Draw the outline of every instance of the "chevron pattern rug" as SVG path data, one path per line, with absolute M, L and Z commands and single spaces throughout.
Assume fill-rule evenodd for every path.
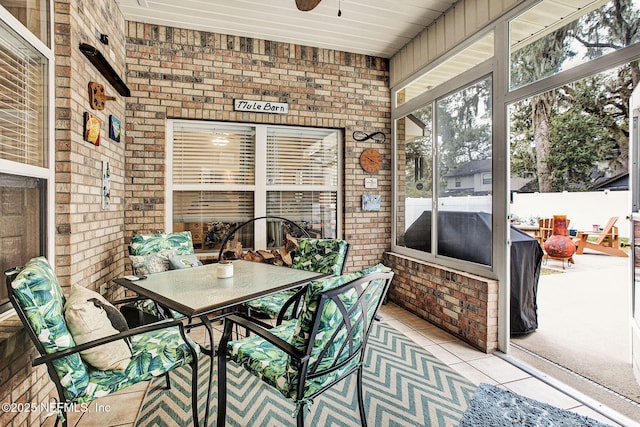
M 371 333 L 363 381 L 364 397 L 368 424 L 375 426 L 458 426 L 477 387 L 433 356 L 404 335 L 383 323 L 376 322 Z M 228 363 L 228 396 L 227 425 L 246 427 L 296 425 L 293 416 L 294 405 L 276 391 L 233 363 Z M 164 378 L 157 378 L 152 381 L 137 419 L 136 427 L 192 425 L 190 383 L 190 368 L 184 367 L 171 374 L 172 390 L 164 390 Z M 310 411 L 305 416 L 305 425 L 316 426 L 352 426 L 360 424 L 356 396 L 356 377 L 352 375 L 315 399 Z M 199 403 L 201 424 L 203 420 L 209 362 L 209 357 L 203 357 L 200 364 Z M 215 378 L 216 372 L 215 368 L 212 394 L 209 426 L 215 425 L 217 403 Z

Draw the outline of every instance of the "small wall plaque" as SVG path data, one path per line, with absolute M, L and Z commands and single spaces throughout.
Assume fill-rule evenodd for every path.
M 100 139 L 101 127 L 102 123 L 100 119 L 88 112 L 84 112 L 84 140 L 98 146 L 100 145 Z
M 110 180 L 111 176 L 110 165 L 109 161 L 102 161 L 102 209 L 110 209 L 110 190 L 111 192 L 110 185 Z
M 363 194 L 362 197 L 362 207 L 361 205 L 363 211 L 380 211 L 380 206 L 381 196 L 378 194 Z
M 121 121 L 116 117 L 110 114 L 109 119 L 109 137 L 116 142 L 120 142 L 121 134 Z
M 364 181 L 364 187 L 368 189 L 376 189 L 378 186 L 377 178 L 365 178 Z

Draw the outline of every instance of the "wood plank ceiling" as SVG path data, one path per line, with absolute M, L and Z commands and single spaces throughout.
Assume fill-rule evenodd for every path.
M 275 41 L 279 41 L 389 58 L 454 4 L 454 0 L 322 0 L 316 8 L 307 12 L 298 11 L 294 0 L 116 0 L 126 20 L 214 32 Z

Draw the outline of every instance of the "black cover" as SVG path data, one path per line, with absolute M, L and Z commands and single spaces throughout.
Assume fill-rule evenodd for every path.
M 534 331 L 538 328 L 537 315 L 537 289 L 543 255 L 543 251 L 536 239 L 525 233 L 511 226 L 511 253 L 510 274 L 511 284 L 510 307 L 510 320 L 511 334 L 526 334 Z
M 511 246 L 511 297 L 510 301 L 511 311 L 510 318 L 512 334 L 524 334 L 537 330 L 537 289 L 543 253 L 536 239 L 512 226 L 510 230 Z M 441 231 L 438 242 L 439 255 L 446 256 L 486 265 L 491 265 L 492 242 L 491 221 L 491 214 L 483 212 L 465 212 L 443 211 L 438 213 L 438 224 Z M 407 230 L 404 237 L 406 247 L 431 252 L 431 211 L 425 211 Z

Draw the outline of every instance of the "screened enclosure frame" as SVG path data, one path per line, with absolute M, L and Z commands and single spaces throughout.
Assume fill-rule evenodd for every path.
M 454 48 L 444 52 L 427 65 L 391 88 L 392 99 L 393 165 L 393 198 L 392 251 L 444 266 L 499 280 L 498 321 L 498 346 L 501 351 L 508 352 L 509 344 L 509 307 L 510 289 L 509 266 L 510 261 L 509 246 L 509 142 L 507 108 L 510 104 L 623 64 L 640 59 L 640 42 L 593 59 L 587 60 L 551 75 L 522 85 L 514 89 L 510 89 L 510 23 L 536 6 L 544 6 L 544 0 L 528 0 L 519 4 L 460 43 Z M 478 78 L 486 65 L 493 75 L 493 174 L 492 178 L 493 198 L 493 266 L 489 268 L 462 261 L 440 258 L 396 245 L 397 237 L 397 196 L 398 176 L 396 134 L 396 121 L 430 101 L 440 97 L 472 80 L 474 73 Z M 484 63 L 457 75 L 450 80 L 432 88 L 402 104 L 397 102 L 399 91 L 420 80 L 422 76 L 478 41 L 490 31 L 495 31 L 493 57 Z

